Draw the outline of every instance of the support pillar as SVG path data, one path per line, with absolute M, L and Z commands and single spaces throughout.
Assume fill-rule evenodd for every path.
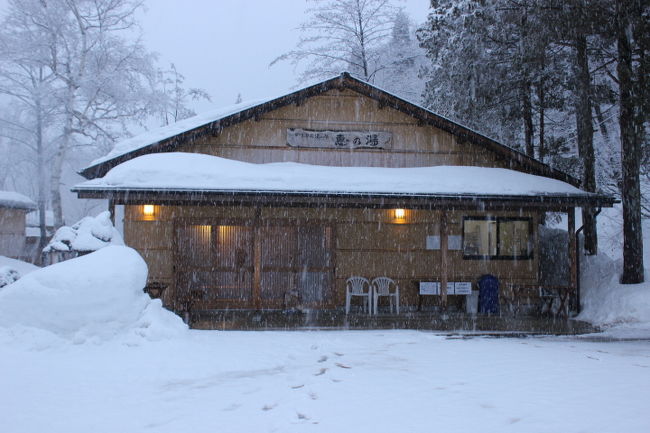
M 448 272 L 448 222 L 446 213 L 442 210 L 440 220 L 440 243 L 441 265 L 441 276 L 440 285 L 441 301 L 443 306 L 446 307 L 447 305 Z
M 577 246 L 576 229 L 575 208 L 571 208 L 567 210 L 568 220 L 568 253 L 570 269 L 570 275 L 569 279 L 571 290 L 575 292 L 578 286 L 579 271 L 577 265 L 577 255 L 576 244 Z

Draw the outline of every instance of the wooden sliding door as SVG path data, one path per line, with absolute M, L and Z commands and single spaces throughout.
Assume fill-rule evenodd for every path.
M 175 271 L 178 296 L 193 300 L 195 309 L 247 308 L 280 309 L 303 307 L 315 308 L 332 301 L 334 281 L 333 244 L 331 227 L 311 224 L 300 224 L 278 221 L 264 225 L 254 224 L 250 221 L 240 222 L 228 221 L 228 224 L 203 224 L 179 223 L 176 227 Z

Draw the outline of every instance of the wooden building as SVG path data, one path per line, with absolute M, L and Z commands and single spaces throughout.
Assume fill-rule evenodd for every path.
M 26 231 L 26 213 L 32 210 L 36 209 L 36 203 L 29 198 L 21 194 L 11 191 L 0 191 L 0 255 L 18 259 L 25 259 Z
M 193 118 L 123 142 L 81 173 L 90 180 L 74 188 L 80 198 L 107 198 L 113 207 L 124 205 L 124 236 L 126 244 L 138 250 L 148 263 L 150 287 L 165 288 L 163 302 L 173 310 L 283 310 L 297 307 L 341 311 L 345 303 L 345 282 L 350 276 L 389 277 L 399 283 L 402 311 L 416 310 L 421 303 L 462 308 L 468 283 L 474 285 L 480 276 L 491 273 L 501 281 L 502 303 L 519 304 L 541 292 L 538 226 L 546 212 L 567 212 L 570 236 L 565 253 L 570 271 L 562 302 L 568 306 L 567 296 L 575 295 L 577 281 L 575 247 L 575 208 L 611 206 L 614 198 L 582 191 L 577 180 L 513 149 L 344 73 L 279 98 L 232 107 Z M 422 283 L 433 283 L 435 296 L 419 296 Z

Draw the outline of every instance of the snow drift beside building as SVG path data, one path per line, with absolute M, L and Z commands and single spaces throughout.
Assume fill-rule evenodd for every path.
M 147 277 L 147 266 L 137 252 L 131 248 L 119 246 L 109 246 L 91 254 L 43 268 L 27 275 L 16 282 L 0 289 L 0 328 L 26 327 L 49 332 L 76 343 L 99 342 L 119 337 L 140 337 L 151 340 L 164 339 L 181 333 L 187 328 L 178 317 L 163 309 L 160 300 L 153 300 L 143 292 Z

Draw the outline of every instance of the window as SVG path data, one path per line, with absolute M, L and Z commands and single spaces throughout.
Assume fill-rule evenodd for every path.
M 464 258 L 468 259 L 477 258 L 484 259 L 488 258 L 499 259 L 528 259 L 532 257 L 532 220 L 528 218 L 472 217 L 465 217 L 463 221 L 463 244 Z

